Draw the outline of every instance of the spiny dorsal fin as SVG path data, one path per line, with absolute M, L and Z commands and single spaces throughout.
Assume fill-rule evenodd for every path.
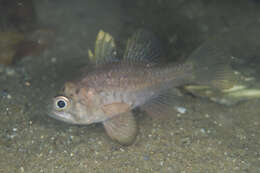
M 127 42 L 127 46 L 124 55 L 124 60 L 132 62 L 133 61 L 137 62 L 141 61 L 150 62 L 157 62 L 162 53 L 162 51 L 161 46 L 159 42 L 153 34 L 145 30 L 141 29 L 140 29 L 130 38 L 129 38 Z
M 96 65 L 103 64 L 107 62 L 116 61 L 117 61 L 116 56 L 116 46 L 114 40 L 114 39 L 110 34 L 100 30 L 97 36 L 95 44 L 94 53 L 90 50 L 88 50 L 88 53 L 90 61 Z

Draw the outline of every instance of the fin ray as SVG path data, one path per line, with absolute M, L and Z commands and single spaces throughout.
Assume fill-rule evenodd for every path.
M 117 61 L 116 54 L 116 48 L 115 44 L 114 39 L 110 34 L 100 30 L 97 36 L 95 44 L 94 53 L 90 50 L 88 52 L 89 57 L 90 61 L 96 65 L 103 64 L 107 62 L 113 61 Z
M 128 39 L 127 44 L 127 46 L 123 57 L 125 61 L 138 61 L 157 62 L 158 58 L 161 56 L 162 52 L 161 46 L 160 46 L 159 42 L 153 34 L 145 30 L 141 29 L 139 29 L 132 37 Z
M 136 121 L 132 113 L 132 112 L 129 111 L 118 115 L 108 120 L 103 122 L 104 127 L 107 133 L 112 139 L 117 141 L 118 142 L 123 145 L 128 145 L 132 144 L 135 139 L 136 138 L 138 129 Z
M 178 100 L 180 100 L 182 96 L 179 90 L 175 88 L 173 88 L 168 90 L 153 98 L 148 102 L 141 107 L 144 110 L 150 115 L 153 117 L 159 117 L 164 115 L 168 115 L 172 113 L 173 113 L 174 106 L 176 105 Z
M 208 42 L 207 42 L 203 44 L 191 54 L 187 61 L 192 63 L 193 64 L 195 80 L 198 83 L 204 85 L 208 85 L 214 88 L 221 89 L 226 89 L 231 88 L 235 85 L 237 81 L 237 77 L 234 73 L 230 64 L 231 64 L 231 59 L 229 55 L 223 50 Z

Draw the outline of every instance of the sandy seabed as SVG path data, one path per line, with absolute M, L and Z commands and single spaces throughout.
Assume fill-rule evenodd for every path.
M 156 0 L 138 0 L 126 2 L 117 0 L 105 1 L 100 0 L 56 1 L 43 0 L 35 1 L 37 16 L 40 23 L 55 28 L 55 40 L 52 47 L 46 50 L 39 56 L 30 56 L 25 58 L 12 68 L 0 67 L 0 172 L 7 173 L 20 172 L 31 173 L 87 173 L 103 172 L 110 173 L 132 172 L 149 173 L 202 173 L 236 173 L 241 172 L 260 173 L 260 117 L 259 100 L 248 100 L 232 106 L 221 105 L 208 100 L 187 95 L 178 104 L 188 111 L 182 115 L 173 109 L 172 115 L 155 119 L 139 114 L 137 118 L 139 125 L 139 134 L 135 143 L 128 147 L 124 147 L 110 140 L 100 124 L 85 126 L 70 125 L 54 120 L 47 116 L 45 107 L 52 97 L 57 94 L 64 81 L 75 78 L 78 69 L 88 65 L 87 50 L 93 46 L 97 32 L 101 29 L 112 34 L 118 43 L 120 48 L 124 46 L 128 36 L 137 29 L 143 27 L 152 31 L 165 43 L 167 58 L 181 61 L 203 42 L 216 37 L 222 37 L 216 43 L 229 51 L 242 62 L 246 62 L 260 58 L 260 2 L 256 0 L 239 1 L 169 0 L 164 1 Z M 258 64 L 253 62 L 254 66 L 242 65 L 237 70 L 254 75 L 258 80 L 260 76 Z

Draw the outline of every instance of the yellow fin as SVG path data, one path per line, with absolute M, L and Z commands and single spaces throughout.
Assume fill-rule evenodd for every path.
M 231 56 L 216 46 L 208 43 L 209 42 L 206 42 L 192 53 L 190 57 L 188 58 L 188 62 L 191 62 L 193 66 L 194 70 L 195 82 L 202 85 L 207 85 L 214 88 L 222 90 L 223 89 L 227 89 L 231 88 L 238 83 L 238 78 L 231 66 Z
M 95 61 L 94 57 L 95 59 L 94 55 L 90 49 L 88 51 L 88 55 L 91 62 L 94 62 Z
M 88 52 L 89 57 L 90 61 L 91 62 L 97 65 L 105 63 L 109 61 L 115 61 L 116 59 L 116 46 L 114 40 L 114 39 L 110 34 L 105 32 L 102 30 L 100 30 L 97 36 L 95 44 L 94 53 L 90 50 Z

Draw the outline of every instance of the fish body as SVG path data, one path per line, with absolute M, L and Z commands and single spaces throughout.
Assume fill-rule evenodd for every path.
M 77 81 L 71 82 L 67 82 L 61 95 L 54 98 L 51 105 L 50 116 L 69 123 L 78 124 L 82 124 L 103 123 L 107 133 L 111 138 L 124 145 L 128 145 L 133 142 L 137 134 L 137 124 L 131 111 L 138 107 L 151 112 L 155 112 L 159 107 L 165 109 L 169 106 L 170 100 L 176 96 L 170 90 L 177 87 L 192 83 L 205 83 L 215 88 L 227 86 L 230 75 L 226 64 L 223 60 L 222 55 L 217 56 L 217 61 L 206 61 L 204 57 L 200 59 L 201 50 L 197 51 L 186 63 L 180 64 L 163 64 L 157 62 L 161 55 L 155 38 L 151 33 L 141 30 L 133 35 L 128 41 L 126 50 L 122 59 L 117 59 L 115 51 L 115 44 L 112 36 L 102 31 L 98 34 L 96 42 L 94 54 L 89 50 L 89 57 L 95 66 L 94 70 L 89 72 Z M 216 54 L 215 49 L 211 49 L 207 50 Z M 207 71 L 206 78 L 200 76 Z M 208 67 L 212 64 L 212 68 Z

